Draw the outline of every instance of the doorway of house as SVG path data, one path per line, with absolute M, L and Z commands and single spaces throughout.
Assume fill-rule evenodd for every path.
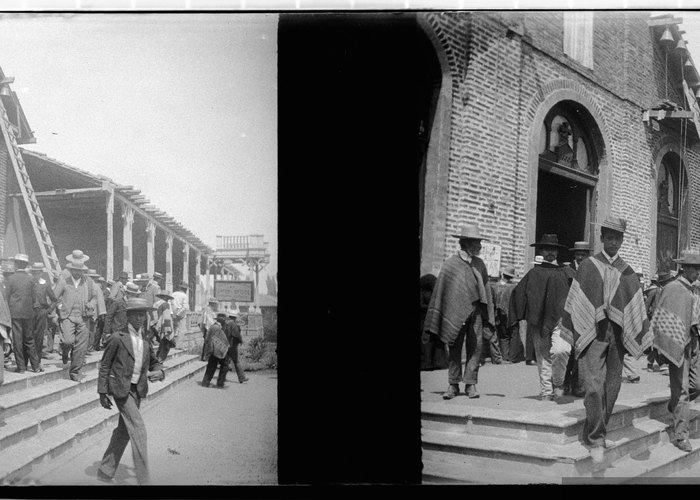
M 590 187 L 556 174 L 540 170 L 538 177 L 536 232 L 536 237 L 538 241 L 544 233 L 557 233 L 559 243 L 569 248 L 573 247 L 574 242 L 586 239 L 586 225 L 589 208 Z M 558 259 L 559 263 L 570 262 L 573 258 L 573 253 L 567 250 L 560 250 Z

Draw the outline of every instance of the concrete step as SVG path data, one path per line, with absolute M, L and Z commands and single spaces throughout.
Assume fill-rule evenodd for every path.
M 26 389 L 56 380 L 64 379 L 68 379 L 68 369 L 69 365 L 63 365 L 59 355 L 58 359 L 42 360 L 42 366 L 46 371 L 42 373 L 35 373 L 30 371 L 20 374 L 10 371 L 5 371 L 4 376 L 4 382 L 0 387 L 0 407 L 4 399 L 3 396 L 12 392 Z M 86 374 L 98 368 L 98 363 L 102 359 L 103 351 L 98 351 L 87 354 L 81 372 Z M 168 358 L 175 357 L 187 354 L 184 350 L 174 348 L 168 353 Z
M 555 484 L 560 482 L 553 478 L 542 477 L 512 473 L 491 468 L 474 466 L 468 469 L 461 465 L 442 461 L 437 456 L 432 460 L 423 457 L 422 484 L 535 484 Z
M 117 425 L 119 413 L 114 406 L 112 410 L 106 410 L 100 406 L 96 392 L 90 391 L 85 394 L 76 394 L 64 400 L 64 413 L 56 414 L 58 408 L 54 407 L 54 416 L 45 421 L 53 420 L 53 425 L 42 426 L 42 422 L 38 422 L 32 430 L 21 430 L 17 419 L 9 423 L 17 432 L 26 433 L 21 440 L 7 447 L 2 446 L 3 452 L 0 456 L 0 484 L 10 485 L 18 482 L 30 473 L 34 467 L 60 455 L 102 431 Z M 199 355 L 193 355 L 194 359 L 174 360 L 176 367 L 166 372 L 166 379 L 162 382 L 150 384 L 148 397 L 141 403 L 145 405 L 170 391 L 179 384 L 201 374 L 207 365 L 199 359 Z M 79 407 L 83 408 L 76 415 L 70 414 Z M 87 400 L 88 396 L 93 399 L 93 404 Z
M 589 477 L 602 467 L 591 462 L 589 450 L 579 442 L 559 444 L 456 433 L 449 433 L 424 429 L 422 433 L 424 457 L 435 462 L 460 464 L 468 469 L 472 467 L 481 468 L 487 467 L 495 471 L 549 478 L 576 477 Z M 646 419 L 637 422 L 632 426 L 618 429 L 609 433 L 608 438 L 612 445 L 605 450 L 605 461 L 607 465 L 614 464 L 628 456 L 637 456 L 655 447 L 669 442 L 667 430 L 670 424 L 670 417 L 659 420 Z
M 41 386 L 8 395 L 14 397 L 15 401 L 10 401 L 14 406 L 10 407 L 11 412 L 5 415 L 0 422 L 0 449 L 4 449 L 42 431 L 73 418 L 90 409 L 99 406 L 99 401 L 96 390 L 97 371 L 93 371 L 82 383 L 78 384 L 74 382 L 61 380 L 48 383 Z M 197 361 L 199 357 L 195 355 L 176 355 L 167 359 L 164 364 L 166 371 L 166 379 L 169 378 L 170 372 Z M 54 389 L 56 393 L 50 393 L 46 397 L 46 390 Z M 17 411 L 22 407 L 26 411 Z M 66 390 L 66 384 L 71 384 Z M 53 397 L 57 394 L 63 397 Z
M 98 374 L 96 367 L 96 362 L 91 362 L 93 368 L 84 373 L 85 377 L 80 383 L 74 382 L 68 378 L 64 378 L 47 381 L 24 390 L 17 390 L 4 395 L 0 399 L 0 408 L 4 420 L 31 410 L 43 410 L 46 405 L 62 400 L 78 393 L 87 391 L 94 394 L 96 390 Z M 190 363 L 200 358 L 196 355 L 190 355 L 178 353 L 166 359 L 166 366 L 172 366 L 181 362 Z M 63 371 L 67 377 L 68 368 Z
M 544 443 L 563 444 L 579 441 L 585 419 L 585 409 L 581 408 L 566 411 L 557 404 L 551 411 L 545 412 L 517 411 L 461 404 L 422 402 L 421 407 L 422 427 L 427 430 L 521 440 Z M 644 401 L 617 401 L 608 425 L 609 431 L 624 428 L 644 419 L 657 419 L 668 415 L 667 405 L 670 395 L 668 390 L 649 395 Z

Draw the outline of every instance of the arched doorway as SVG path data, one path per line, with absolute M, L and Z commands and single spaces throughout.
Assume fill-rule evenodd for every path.
M 592 241 L 591 223 L 595 221 L 596 187 L 598 183 L 600 156 L 596 143 L 599 139 L 600 133 L 594 119 L 582 105 L 574 101 L 566 100 L 559 102 L 548 111 L 540 126 L 538 149 L 537 204 L 536 213 L 535 232 L 537 239 L 544 233 L 554 233 L 558 235 L 559 242 L 568 247 L 576 241 Z M 559 262 L 571 261 L 573 255 L 567 250 L 560 252 Z
M 684 166 L 678 154 L 672 150 L 661 156 L 656 183 L 657 207 L 656 268 L 659 272 L 676 269 L 677 265 L 673 260 L 679 256 L 679 249 L 684 249 L 688 246 L 687 235 L 689 209 L 688 181 Z

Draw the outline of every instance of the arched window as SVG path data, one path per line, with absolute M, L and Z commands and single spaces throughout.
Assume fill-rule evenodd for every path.
M 687 242 L 687 226 L 689 206 L 688 193 L 688 183 L 687 176 L 678 154 L 674 152 L 668 152 L 663 157 L 659 166 L 656 185 L 657 193 L 657 228 L 656 259 L 657 269 L 662 270 L 676 269 L 676 263 L 672 260 L 678 257 L 680 249 L 686 248 Z
M 541 146 L 540 156 L 544 159 L 589 175 L 598 175 L 598 164 L 592 142 L 586 131 L 585 125 L 580 117 L 581 110 L 574 105 L 561 104 L 552 108 L 544 120 L 540 148 Z

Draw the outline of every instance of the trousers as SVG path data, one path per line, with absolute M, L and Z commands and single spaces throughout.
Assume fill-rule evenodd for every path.
M 84 364 L 84 359 L 88 348 L 89 332 L 84 318 L 70 317 L 60 321 L 61 337 L 61 348 L 62 352 L 69 351 L 71 362 L 69 371 L 71 375 L 77 375 Z
M 238 379 L 239 383 L 244 382 L 247 378 L 243 369 L 239 361 L 239 355 L 238 350 L 239 344 L 234 344 L 229 348 L 228 355 L 232 360 Z
M 212 355 L 210 355 L 202 383 L 203 386 L 209 386 L 218 365 L 219 367 L 219 372 L 217 380 L 217 387 L 224 387 L 226 376 L 228 369 L 228 361 L 226 358 L 220 359 Z
M 622 331 L 620 327 L 606 318 L 597 324 L 597 336 L 582 353 L 579 358 L 579 374 L 583 381 L 585 392 L 584 404 L 586 411 L 586 418 L 583 437 L 584 443 L 593 446 L 604 446 L 607 425 L 612 412 L 620 390 L 624 355 L 626 351 L 622 342 Z
M 119 412 L 119 422 L 111 437 L 108 447 L 103 456 L 99 469 L 110 478 L 114 477 L 117 468 L 127 445 L 131 442 L 134 464 L 138 483 L 141 485 L 149 483 L 149 478 L 147 454 L 147 435 L 145 425 L 139 410 L 140 406 L 140 398 L 137 393 L 135 384 L 131 384 L 129 395 L 125 398 L 114 399 Z
M 458 334 L 453 345 L 449 346 L 448 359 L 448 384 L 455 385 L 462 382 L 468 385 L 472 385 L 477 384 L 478 380 L 479 363 L 482 351 L 482 318 L 477 309 L 467 320 Z M 462 365 L 462 348 L 464 344 L 466 351 L 467 360 L 463 372 Z
M 27 369 L 27 361 L 29 361 L 33 369 L 38 369 L 40 365 L 40 360 L 35 347 L 33 325 L 33 318 L 12 318 L 13 349 L 15 354 L 15 360 L 17 365 L 17 369 L 23 371 Z
M 669 363 L 669 377 L 670 381 L 671 397 L 668 404 L 668 410 L 673 416 L 674 435 L 676 440 L 688 439 L 689 435 L 688 422 L 689 424 L 689 405 L 692 395 L 697 392 L 698 386 L 698 363 L 700 356 L 697 335 L 692 334 L 690 343 L 686 346 L 683 361 L 680 367 L 676 367 L 673 363 Z

